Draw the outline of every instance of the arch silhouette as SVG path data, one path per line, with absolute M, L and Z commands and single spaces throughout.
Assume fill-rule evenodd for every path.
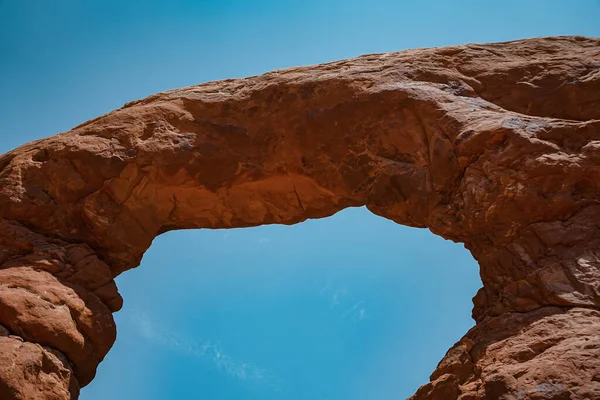
M 598 204 L 600 169 L 600 40 L 577 37 L 559 37 L 371 55 L 315 66 L 287 69 L 245 79 L 232 79 L 159 93 L 85 123 L 68 132 L 25 145 L 0 157 L 0 398 L 76 398 L 114 342 L 116 330 L 111 314 L 122 306 L 113 277 L 136 266 L 156 235 L 173 229 L 246 227 L 273 223 L 292 224 L 311 218 L 323 218 L 349 206 L 365 206 L 374 213 L 404 225 L 428 228 L 434 233 L 466 245 L 480 265 L 483 287 L 474 298 L 473 316 L 478 324 L 450 350 L 414 399 L 487 399 L 516 394 L 530 398 L 600 398 L 600 364 L 591 354 L 598 349 L 600 290 Z

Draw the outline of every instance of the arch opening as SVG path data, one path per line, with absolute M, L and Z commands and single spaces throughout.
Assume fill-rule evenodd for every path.
M 109 382 L 116 396 L 145 397 L 144 393 L 166 397 L 183 397 L 192 382 L 198 393 L 211 393 L 212 397 L 223 399 L 317 399 L 321 398 L 388 399 L 391 392 L 399 398 L 407 398 L 427 379 L 441 357 L 473 324 L 470 314 L 471 298 L 481 285 L 476 263 L 462 246 L 442 239 L 423 229 L 409 228 L 376 216 L 363 207 L 345 209 L 328 218 L 307 221 L 293 226 L 272 225 L 250 228 L 169 232 L 155 239 L 139 268 L 121 275 L 116 281 L 126 301 L 123 309 L 115 315 L 119 333 L 114 349 L 100 366 L 95 381 L 82 391 L 82 398 L 92 400 L 110 395 Z M 131 376 L 122 372 L 124 364 L 132 368 Z M 148 383 L 148 376 L 157 376 Z

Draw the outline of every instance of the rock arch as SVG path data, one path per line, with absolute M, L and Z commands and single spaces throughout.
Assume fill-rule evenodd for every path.
M 230 79 L 156 94 L 81 125 L 68 132 L 25 145 L 0 157 L 0 398 L 5 399 L 75 399 L 116 339 L 112 313 L 122 307 L 113 277 L 136 266 L 156 235 L 172 229 L 241 227 L 272 223 L 293 224 L 309 218 L 326 217 L 348 206 L 366 205 L 373 213 L 406 225 L 424 227 L 445 238 L 464 243 L 479 263 L 484 287 L 475 295 L 473 316 L 477 323 L 447 354 L 414 399 L 489 399 L 496 398 L 567 399 L 600 398 L 600 235 L 600 40 L 577 37 L 559 37 L 371 55 L 315 66 L 287 69 L 244 79 Z

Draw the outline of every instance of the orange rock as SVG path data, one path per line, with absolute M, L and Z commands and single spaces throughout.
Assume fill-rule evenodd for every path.
M 113 278 L 136 266 L 156 235 L 172 229 L 240 227 L 274 223 L 290 224 L 334 214 L 345 207 L 365 205 L 376 214 L 406 225 L 427 228 L 445 238 L 464 243 L 480 264 L 483 287 L 474 298 L 476 326 L 449 352 L 414 399 L 600 399 L 599 345 L 600 323 L 600 240 L 598 218 L 600 207 L 600 40 L 577 37 L 559 37 L 371 55 L 321 65 L 276 71 L 257 77 L 219 81 L 156 94 L 81 125 L 68 132 L 22 146 L 0 158 L 0 322 L 7 331 L 0 338 L 0 356 L 23 360 L 17 369 L 0 369 L 0 398 L 76 398 L 79 386 L 87 385 L 116 337 L 112 313 L 122 306 Z

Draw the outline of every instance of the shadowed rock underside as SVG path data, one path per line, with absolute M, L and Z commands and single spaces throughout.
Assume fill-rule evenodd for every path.
M 344 208 L 363 205 L 376 214 L 404 225 L 426 228 L 447 239 L 463 243 L 480 265 L 483 286 L 474 298 L 473 316 L 477 323 L 445 356 L 427 382 L 412 399 L 600 399 L 600 40 L 578 37 L 557 37 L 376 54 L 326 64 L 271 72 L 257 77 L 219 81 L 156 94 L 78 126 L 73 130 L 25 145 L 0 157 L 0 399 L 76 399 L 80 388 L 89 383 L 117 336 L 112 314 L 123 305 L 113 278 L 137 265 L 155 236 L 172 229 L 246 227 L 272 223 L 293 224 L 309 218 L 325 218 Z

